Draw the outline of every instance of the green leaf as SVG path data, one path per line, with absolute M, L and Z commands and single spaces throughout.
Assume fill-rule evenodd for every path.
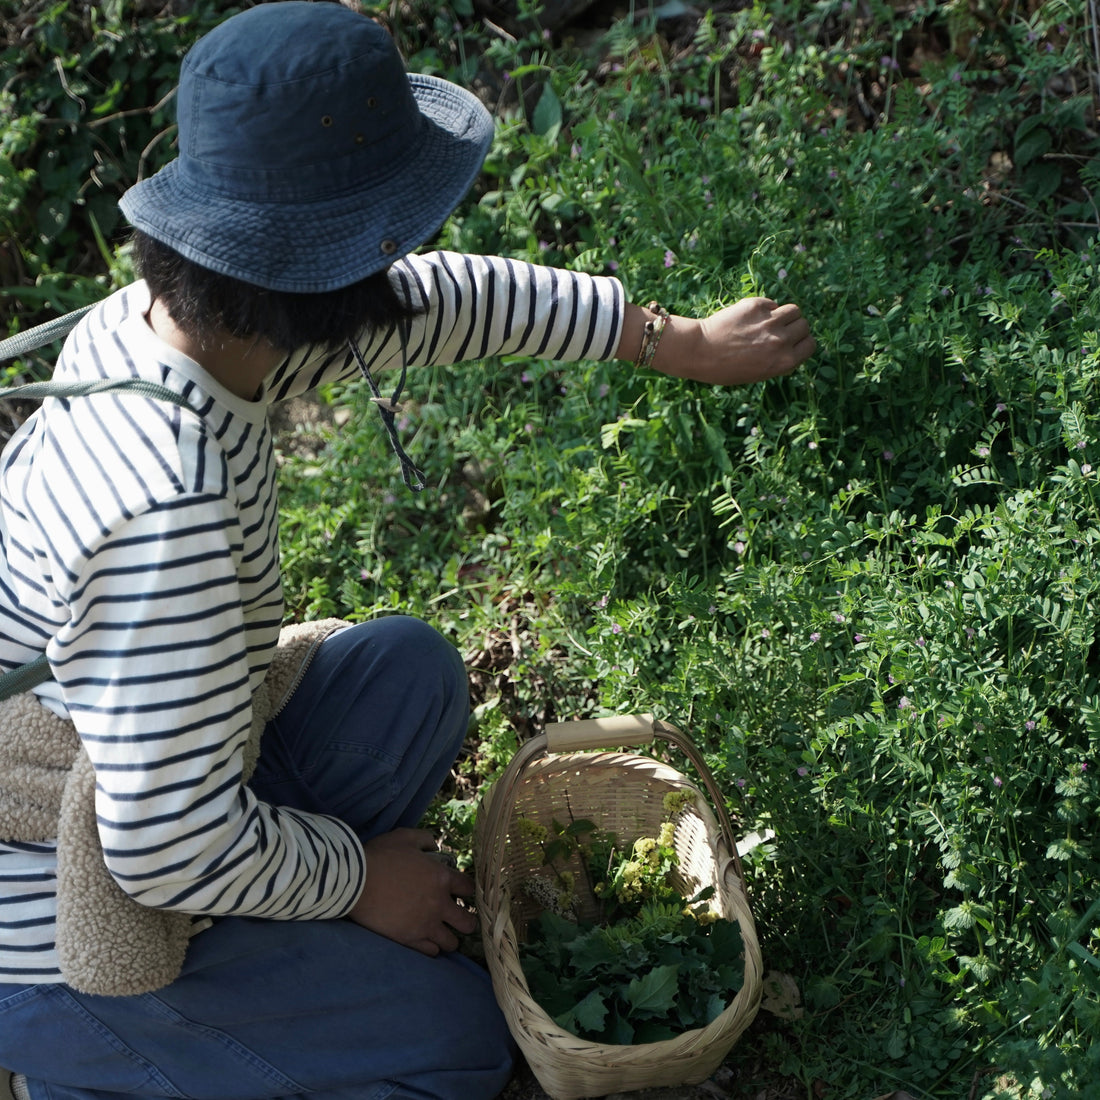
M 615 961 L 615 955 L 611 953 L 606 939 L 595 930 L 585 935 L 577 937 L 570 947 L 570 956 L 572 964 L 580 974 L 588 975 L 600 967 Z
M 1073 943 L 1068 946 L 1068 951 L 1075 956 L 1100 971 L 1100 959 L 1090 953 L 1079 943 Z
M 984 982 L 990 981 L 1000 968 L 986 956 L 970 956 L 958 955 L 958 962 L 961 967 L 967 969 L 974 975 L 977 980 Z
M 892 1030 L 887 1046 L 887 1052 L 890 1058 L 895 1059 L 899 1059 L 904 1056 L 907 1046 L 907 1035 L 904 1029 L 899 1027 Z
M 532 114 L 531 121 L 532 130 L 537 134 L 546 138 L 550 141 L 555 141 L 562 124 L 562 105 L 549 81 L 544 86 L 538 102 Z
M 971 928 L 974 922 L 973 914 L 968 906 L 960 906 L 947 910 L 943 915 L 944 928 L 965 930 Z
M 560 838 L 556 838 L 544 844 L 544 857 L 543 862 L 546 864 L 551 864 L 556 860 L 568 857 L 572 850 L 568 843 Z
M 601 446 L 605 449 L 609 449 L 618 443 L 621 433 L 625 431 L 629 432 L 641 428 L 646 427 L 648 422 L 637 418 L 628 417 L 605 424 L 601 427 Z
M 723 965 L 714 972 L 719 988 L 733 992 L 738 991 L 743 983 L 743 967 L 736 967 L 732 965 Z
M 606 1003 L 598 990 L 592 990 L 575 1008 L 573 1014 L 578 1026 L 589 1032 L 599 1033 L 603 1030 L 608 1011 Z
M 640 978 L 632 980 L 626 990 L 626 1000 L 635 1013 L 645 1013 L 651 1015 L 660 1015 L 669 1011 L 675 1002 L 677 991 L 677 980 L 679 968 L 675 966 L 662 966 L 655 968 Z
M 1038 162 L 1027 166 L 1022 175 L 1022 183 L 1024 187 L 1033 198 L 1039 201 L 1049 197 L 1057 191 L 1062 181 L 1062 169 L 1057 163 L 1049 162 Z
M 1015 144 L 1015 155 L 1014 159 L 1017 167 L 1022 168 L 1043 156 L 1051 149 L 1053 142 L 1050 132 L 1043 126 L 1027 126 L 1025 122 L 1017 129 Z
M 725 435 L 709 423 L 704 423 L 703 427 L 704 437 L 709 452 L 721 472 L 731 472 L 733 468 L 727 450 L 727 441 Z
M 69 221 L 70 207 L 53 201 L 48 201 L 40 205 L 36 214 L 36 225 L 43 239 L 53 239 L 63 231 Z
M 640 1021 L 635 1030 L 635 1034 L 632 1041 L 636 1044 L 657 1042 L 673 1038 L 680 1033 L 680 1029 L 672 1027 L 659 1020 Z
M 518 80 L 533 73 L 546 71 L 546 66 L 539 64 L 526 64 L 517 67 L 511 70 L 511 75 L 514 80 Z
M 628 1020 L 616 1014 L 607 1030 L 606 1041 L 620 1045 L 632 1045 L 635 1035 L 635 1030 Z
M 716 959 L 730 961 L 738 959 L 743 954 L 744 946 L 739 924 L 735 921 L 719 920 L 710 925 L 708 938 L 711 946 L 711 951 Z

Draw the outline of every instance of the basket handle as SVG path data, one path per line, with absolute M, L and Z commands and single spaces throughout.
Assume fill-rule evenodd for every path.
M 675 726 L 655 719 L 652 714 L 615 716 L 559 723 L 548 723 L 545 728 L 546 751 L 557 753 L 584 751 L 615 747 L 649 745 L 657 737 L 675 746 L 690 760 L 702 780 L 714 809 L 739 878 L 745 889 L 744 878 L 732 822 L 723 795 L 706 763 L 692 741 Z
M 642 746 L 651 744 L 654 736 L 655 720 L 651 714 L 615 716 L 546 724 L 545 729 L 548 751 L 554 753 L 576 752 L 623 746 Z

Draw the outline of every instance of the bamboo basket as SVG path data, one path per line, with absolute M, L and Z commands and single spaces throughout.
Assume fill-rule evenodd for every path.
M 650 1087 L 697 1084 L 712 1075 L 758 1011 L 763 984 L 760 949 L 742 875 L 732 824 L 714 779 L 691 741 L 674 727 L 641 715 L 548 725 L 545 734 L 524 744 L 481 802 L 475 833 L 476 897 L 485 952 L 496 995 L 514 1037 L 540 1084 L 556 1100 L 573 1100 Z M 520 817 L 542 825 L 586 818 L 625 839 L 656 834 L 665 815 L 663 799 L 670 792 L 687 790 L 696 798 L 678 818 L 674 842 L 681 879 L 677 886 L 686 897 L 709 885 L 715 890 L 711 905 L 724 917 L 739 922 L 744 944 L 745 982 L 729 1006 L 709 1025 L 657 1042 L 629 1045 L 600 1044 L 581 1039 L 556 1025 L 532 998 L 519 959 L 519 948 L 541 907 L 523 889 L 525 879 L 548 873 L 540 846 L 517 829 Z M 609 746 L 639 746 L 651 743 L 655 735 L 682 751 L 698 770 L 717 816 L 699 790 L 679 771 L 649 757 L 617 751 L 590 751 Z M 595 915 L 595 899 L 580 900 L 579 918 L 590 919 Z

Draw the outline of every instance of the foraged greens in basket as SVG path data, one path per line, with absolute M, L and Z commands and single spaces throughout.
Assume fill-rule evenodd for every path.
M 519 830 L 542 848 L 550 874 L 534 875 L 525 882 L 525 892 L 542 907 L 519 954 L 532 996 L 559 1026 L 588 1041 L 624 1045 L 659 1041 L 708 1024 L 724 1011 L 744 982 L 743 941 L 738 923 L 721 918 L 708 904 L 713 892 L 710 887 L 685 898 L 677 884 L 678 859 L 674 844 L 676 818 L 692 796 L 688 793 L 666 795 L 663 806 L 667 815 L 657 837 L 640 837 L 624 845 L 615 834 L 599 830 L 590 820 L 578 820 L 551 828 L 522 819 Z M 578 888 L 599 901 L 596 921 L 581 921 L 577 915 Z

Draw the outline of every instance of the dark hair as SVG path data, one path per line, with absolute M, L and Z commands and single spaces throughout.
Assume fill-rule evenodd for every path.
M 190 338 L 198 340 L 220 328 L 239 338 L 264 338 L 283 352 L 314 343 L 337 349 L 364 329 L 383 329 L 407 321 L 418 312 L 394 286 L 386 269 L 332 292 L 300 293 L 266 289 L 207 269 L 138 229 L 133 234 L 133 256 L 139 274 L 147 281 L 153 297 L 161 299 L 173 320 Z

